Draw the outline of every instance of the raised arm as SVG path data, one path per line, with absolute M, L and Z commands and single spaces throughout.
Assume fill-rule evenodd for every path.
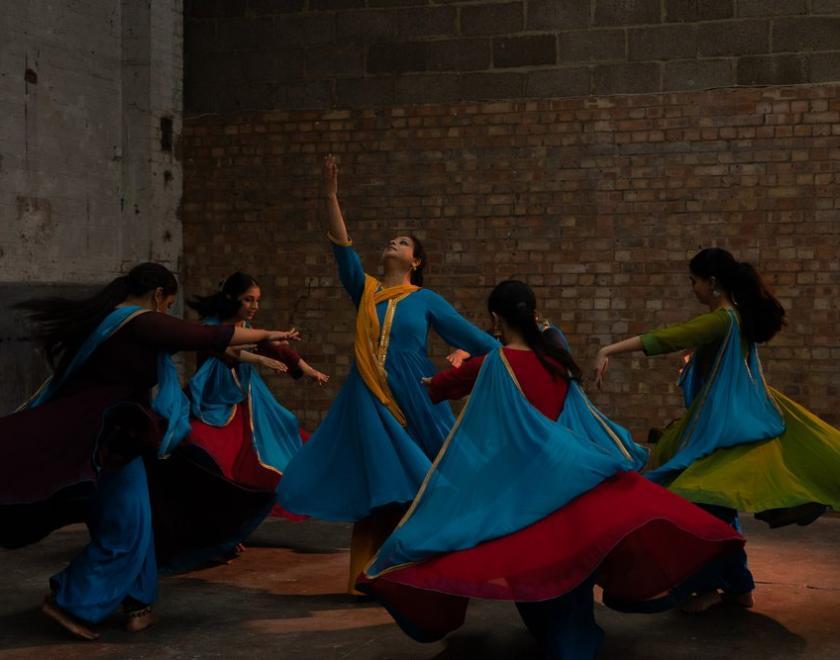
M 329 155 L 324 159 L 323 168 L 323 187 L 327 210 L 328 220 L 328 236 L 333 245 L 333 251 L 338 267 L 340 280 L 357 307 L 364 291 L 365 273 L 360 258 L 353 248 L 340 206 L 337 198 L 338 184 L 338 167 L 333 156 Z
M 431 295 L 431 302 L 429 310 L 430 324 L 435 330 L 449 345 L 467 352 L 472 355 L 484 355 L 498 347 L 500 343 L 489 334 L 471 323 L 461 316 L 444 298 L 428 290 L 427 295 Z
M 326 201 L 329 229 L 329 234 L 333 240 L 340 244 L 350 244 L 350 239 L 338 200 L 338 174 L 339 170 L 334 156 L 330 154 L 324 158 L 322 174 L 324 194 Z

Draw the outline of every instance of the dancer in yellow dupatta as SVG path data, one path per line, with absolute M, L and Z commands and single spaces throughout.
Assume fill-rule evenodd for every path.
M 332 156 L 324 161 L 324 183 L 329 222 L 329 234 L 341 281 L 357 308 L 354 365 L 322 424 L 289 464 L 278 492 L 282 506 L 291 512 L 324 519 L 355 522 L 351 551 L 350 590 L 361 570 L 390 531 L 416 493 L 455 420 L 448 403 L 433 404 L 419 381 L 437 372 L 427 354 L 427 336 L 432 328 L 451 346 L 482 356 L 499 345 L 490 335 L 468 322 L 441 296 L 422 286 L 426 255 L 419 238 L 405 234 L 390 239 L 382 253 L 383 277 L 367 275 L 350 240 L 338 200 L 338 168 Z

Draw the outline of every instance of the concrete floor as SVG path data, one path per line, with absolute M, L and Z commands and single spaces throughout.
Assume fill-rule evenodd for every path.
M 349 525 L 313 522 L 268 521 L 253 535 L 242 558 L 232 563 L 161 580 L 159 611 L 162 620 L 151 629 L 134 635 L 122 631 L 118 617 L 100 626 L 100 642 L 77 642 L 36 611 L 51 573 L 61 569 L 86 541 L 86 530 L 78 526 L 63 529 L 36 546 L 16 552 L 0 551 L 5 579 L 0 590 L 0 658 L 254 658 L 386 660 L 409 659 L 489 660 L 539 658 L 539 652 L 510 603 L 473 601 L 465 627 L 441 642 L 422 646 L 405 637 L 381 608 L 369 603 L 360 603 L 341 593 L 346 578 Z M 623 615 L 597 605 L 597 616 L 608 636 L 601 658 L 626 660 L 657 659 L 840 659 L 840 517 L 822 519 L 810 527 L 771 531 L 750 519 L 745 522 L 752 567 L 758 582 L 756 607 L 752 612 L 724 605 L 697 617 L 671 612 L 657 615 Z

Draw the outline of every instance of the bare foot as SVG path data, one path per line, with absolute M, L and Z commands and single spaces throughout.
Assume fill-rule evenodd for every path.
M 690 599 L 680 607 L 681 611 L 692 614 L 696 614 L 701 613 L 712 607 L 722 602 L 721 596 L 716 590 L 696 595 Z
M 747 609 L 754 607 L 755 603 L 753 592 L 749 592 L 741 594 L 733 594 L 723 593 L 723 600 L 727 603 L 731 603 Z
M 58 623 L 64 628 L 79 638 L 91 641 L 98 639 L 99 635 L 91 629 L 71 615 L 58 607 L 51 596 L 47 596 L 44 601 L 41 607 L 41 612 Z
M 130 632 L 138 632 L 144 630 L 158 621 L 158 615 L 152 611 L 151 606 L 137 611 L 129 613 L 126 623 L 126 630 Z

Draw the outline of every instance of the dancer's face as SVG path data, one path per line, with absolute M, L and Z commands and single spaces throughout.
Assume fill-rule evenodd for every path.
M 259 310 L 261 297 L 261 289 L 257 286 L 253 286 L 247 290 L 242 294 L 238 298 L 241 304 L 237 316 L 237 321 L 252 321 Z
M 164 313 L 168 313 L 175 302 L 177 294 L 165 294 L 162 287 L 157 287 L 152 294 L 152 303 L 154 311 Z
M 699 302 L 707 305 L 711 303 L 714 297 L 713 293 L 714 283 L 712 279 L 706 279 L 692 273 L 691 272 L 689 277 L 694 294 Z
M 383 251 L 382 256 L 383 262 L 396 261 L 407 270 L 420 265 L 419 260 L 414 257 L 414 241 L 408 236 L 397 236 L 390 240 Z

